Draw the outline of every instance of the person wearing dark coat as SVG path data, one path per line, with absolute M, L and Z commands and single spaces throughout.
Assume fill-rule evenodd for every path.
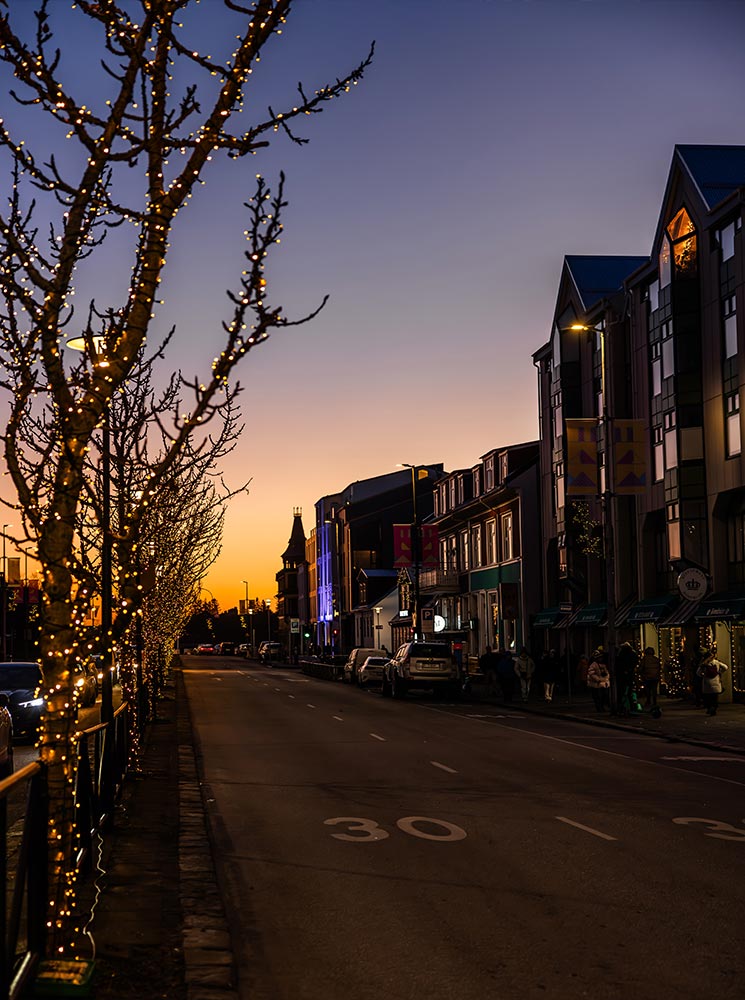
M 556 650 L 552 649 L 541 658 L 541 670 L 544 689 L 544 700 L 548 703 L 552 702 L 555 685 L 561 678 L 561 664 Z
M 628 714 L 632 707 L 632 692 L 635 680 L 635 673 L 639 660 L 638 654 L 628 642 L 624 642 L 618 650 L 615 661 L 616 695 L 616 710 L 618 714 L 623 715 Z

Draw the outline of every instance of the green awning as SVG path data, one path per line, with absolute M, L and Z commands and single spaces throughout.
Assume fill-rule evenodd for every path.
M 721 621 L 732 620 L 745 620 L 745 594 L 741 591 L 715 593 L 701 601 L 695 616 L 697 620 L 717 620 Z
M 550 628 L 555 626 L 557 621 L 565 614 L 560 607 L 557 606 L 544 609 L 534 616 L 533 627 L 546 628 Z
M 579 610 L 572 621 L 572 627 L 601 626 L 607 623 L 607 603 L 600 603 L 598 604 L 589 604 Z
M 624 624 L 639 625 L 646 623 L 656 623 L 668 615 L 677 599 L 674 595 L 667 594 L 640 600 L 631 608 Z

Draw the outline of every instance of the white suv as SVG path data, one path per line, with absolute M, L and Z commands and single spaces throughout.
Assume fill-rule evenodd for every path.
M 437 692 L 442 691 L 456 699 L 460 693 L 459 675 L 457 663 L 447 643 L 414 641 L 403 644 L 385 667 L 381 689 L 383 696 L 403 697 L 410 688 L 429 688 Z

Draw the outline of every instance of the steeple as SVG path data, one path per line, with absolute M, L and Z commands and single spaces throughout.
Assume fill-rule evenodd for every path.
M 302 508 L 293 508 L 293 523 L 290 537 L 287 548 L 282 556 L 284 568 L 294 569 L 305 560 L 305 548 L 306 538 L 302 522 Z

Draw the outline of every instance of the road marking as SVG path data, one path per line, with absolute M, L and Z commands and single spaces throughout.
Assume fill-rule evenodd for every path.
M 736 761 L 745 762 L 745 758 L 741 756 L 732 756 L 714 754 L 706 756 L 689 756 L 685 755 L 677 756 L 662 756 L 660 760 L 690 761 L 692 762 L 711 761 Z
M 291 699 L 294 699 L 295 697 L 294 695 L 290 694 L 287 696 Z
M 598 837 L 610 841 L 616 841 L 617 838 L 590 827 L 584 825 L 562 816 L 556 816 L 555 818 L 560 821 Z
M 281 689 L 279 688 L 274 688 L 275 692 L 280 692 Z
M 345 720 L 341 717 L 335 715 L 331 717 L 338 721 L 343 721 Z
M 314 709 L 315 709 L 316 706 L 310 703 L 307 703 L 307 707 Z
M 444 771 L 453 774 L 457 774 L 457 771 L 439 762 L 435 761 L 430 761 L 431 765 Z
M 382 742 L 385 742 L 386 740 L 385 738 L 375 733 L 371 732 L 369 735 L 374 738 Z
M 483 714 L 467 714 L 466 718 L 479 720 L 488 719 L 513 719 L 519 721 L 524 721 L 527 716 L 519 715 L 513 715 L 491 714 L 487 715 Z

